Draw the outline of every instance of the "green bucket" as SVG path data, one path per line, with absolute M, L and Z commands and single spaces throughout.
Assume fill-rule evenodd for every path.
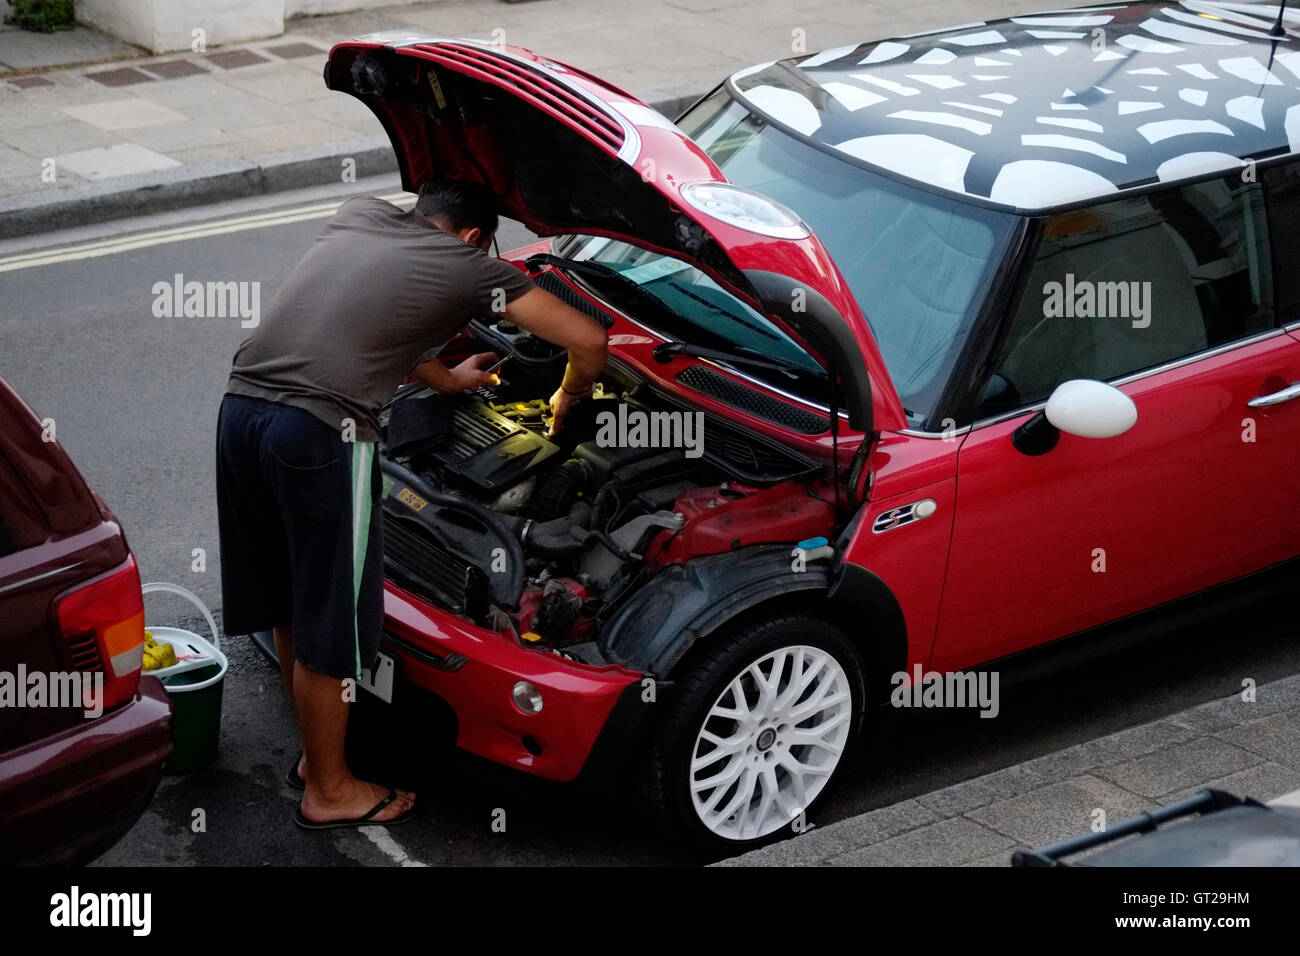
M 212 643 L 187 630 L 171 627 L 149 627 L 155 640 L 172 644 L 179 660 L 178 664 L 146 673 L 158 676 L 172 701 L 173 750 L 163 768 L 164 774 L 177 775 L 192 773 L 209 767 L 218 757 L 224 679 L 228 669 L 228 660 L 219 648 L 219 636 L 214 620 L 205 605 L 196 595 L 176 585 L 161 583 L 143 585 L 143 593 L 164 592 L 185 597 L 200 609 L 212 632 Z
M 173 706 L 173 749 L 163 768 L 165 775 L 182 775 L 205 769 L 215 762 L 219 749 L 222 697 L 226 666 L 223 662 L 164 678 L 163 683 L 171 698 Z

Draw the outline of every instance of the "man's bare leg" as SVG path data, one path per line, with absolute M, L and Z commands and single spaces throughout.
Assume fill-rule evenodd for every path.
M 338 679 L 318 674 L 296 661 L 293 676 L 293 690 L 306 756 L 306 789 L 301 805 L 303 815 L 315 822 L 360 818 L 387 794 L 387 788 L 360 780 L 351 774 L 345 762 L 344 749 L 349 704 L 344 698 L 342 684 Z M 414 803 L 414 794 L 398 790 L 398 797 L 372 818 L 376 824 L 404 814 Z
M 289 693 L 291 704 L 293 701 L 293 692 L 294 662 L 292 639 L 292 627 L 275 627 L 273 631 L 274 641 L 279 665 L 285 686 Z
M 288 693 L 290 705 L 296 709 L 296 703 L 293 690 L 293 680 L 295 664 L 292 641 L 292 627 L 277 627 L 273 629 L 274 640 L 278 661 L 285 687 Z M 301 779 L 306 780 L 306 762 L 305 749 L 300 736 L 300 749 L 304 752 L 298 763 L 296 772 Z

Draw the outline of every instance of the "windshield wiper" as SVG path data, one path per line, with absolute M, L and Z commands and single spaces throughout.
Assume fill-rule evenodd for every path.
M 655 347 L 652 354 L 657 361 L 667 363 L 675 356 L 684 355 L 773 370 L 795 381 L 806 375 L 823 381 L 826 377 L 824 369 L 812 371 L 798 364 L 771 357 L 740 345 L 733 351 L 715 350 L 683 341 L 669 340 Z
M 605 281 L 607 285 L 631 295 L 641 302 L 649 305 L 660 314 L 677 318 L 676 312 L 659 297 L 631 279 L 625 277 L 615 268 L 594 260 L 576 260 L 558 256 L 548 253 L 537 253 L 527 258 L 525 264 L 530 271 L 538 271 L 542 265 L 550 265 L 581 276 Z

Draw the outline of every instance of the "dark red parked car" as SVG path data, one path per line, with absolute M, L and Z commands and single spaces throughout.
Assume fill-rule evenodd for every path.
M 778 836 L 822 801 L 871 708 L 888 703 L 899 674 L 960 671 L 1119 621 L 1293 560 L 1300 552 L 1300 240 L 1300 54 L 1242 5 L 1143 3 L 1058 12 L 856 45 L 739 71 L 673 123 L 592 75 L 514 47 L 404 35 L 362 38 L 331 50 L 325 83 L 368 104 L 391 137 L 408 191 L 436 175 L 490 183 L 505 212 L 550 239 L 510 255 L 545 288 L 606 325 L 612 356 L 599 393 L 551 439 L 543 418 L 566 357 L 494 314 L 476 318 L 456 349 L 511 353 L 502 387 L 456 398 L 404 390 L 390 406 L 384 462 L 387 637 L 372 687 L 387 700 L 411 681 L 451 703 L 461 748 L 531 773 L 563 781 L 618 757 L 634 763 L 650 814 L 669 831 L 732 851 Z
M 144 612 L 139 573 L 120 526 L 55 441 L 48 441 L 41 422 L 10 387 L 0 379 L 0 682 L 0 824 L 0 865 L 84 863 L 105 851 L 132 827 L 153 796 L 171 746 L 171 702 L 158 679 L 142 676 Z M 75 701 L 56 689 L 83 688 Z

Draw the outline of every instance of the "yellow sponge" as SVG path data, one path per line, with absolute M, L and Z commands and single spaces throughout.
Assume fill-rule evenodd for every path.
M 143 658 L 143 667 L 145 671 L 156 670 L 174 665 L 179 662 L 171 644 L 156 642 L 147 630 Z

